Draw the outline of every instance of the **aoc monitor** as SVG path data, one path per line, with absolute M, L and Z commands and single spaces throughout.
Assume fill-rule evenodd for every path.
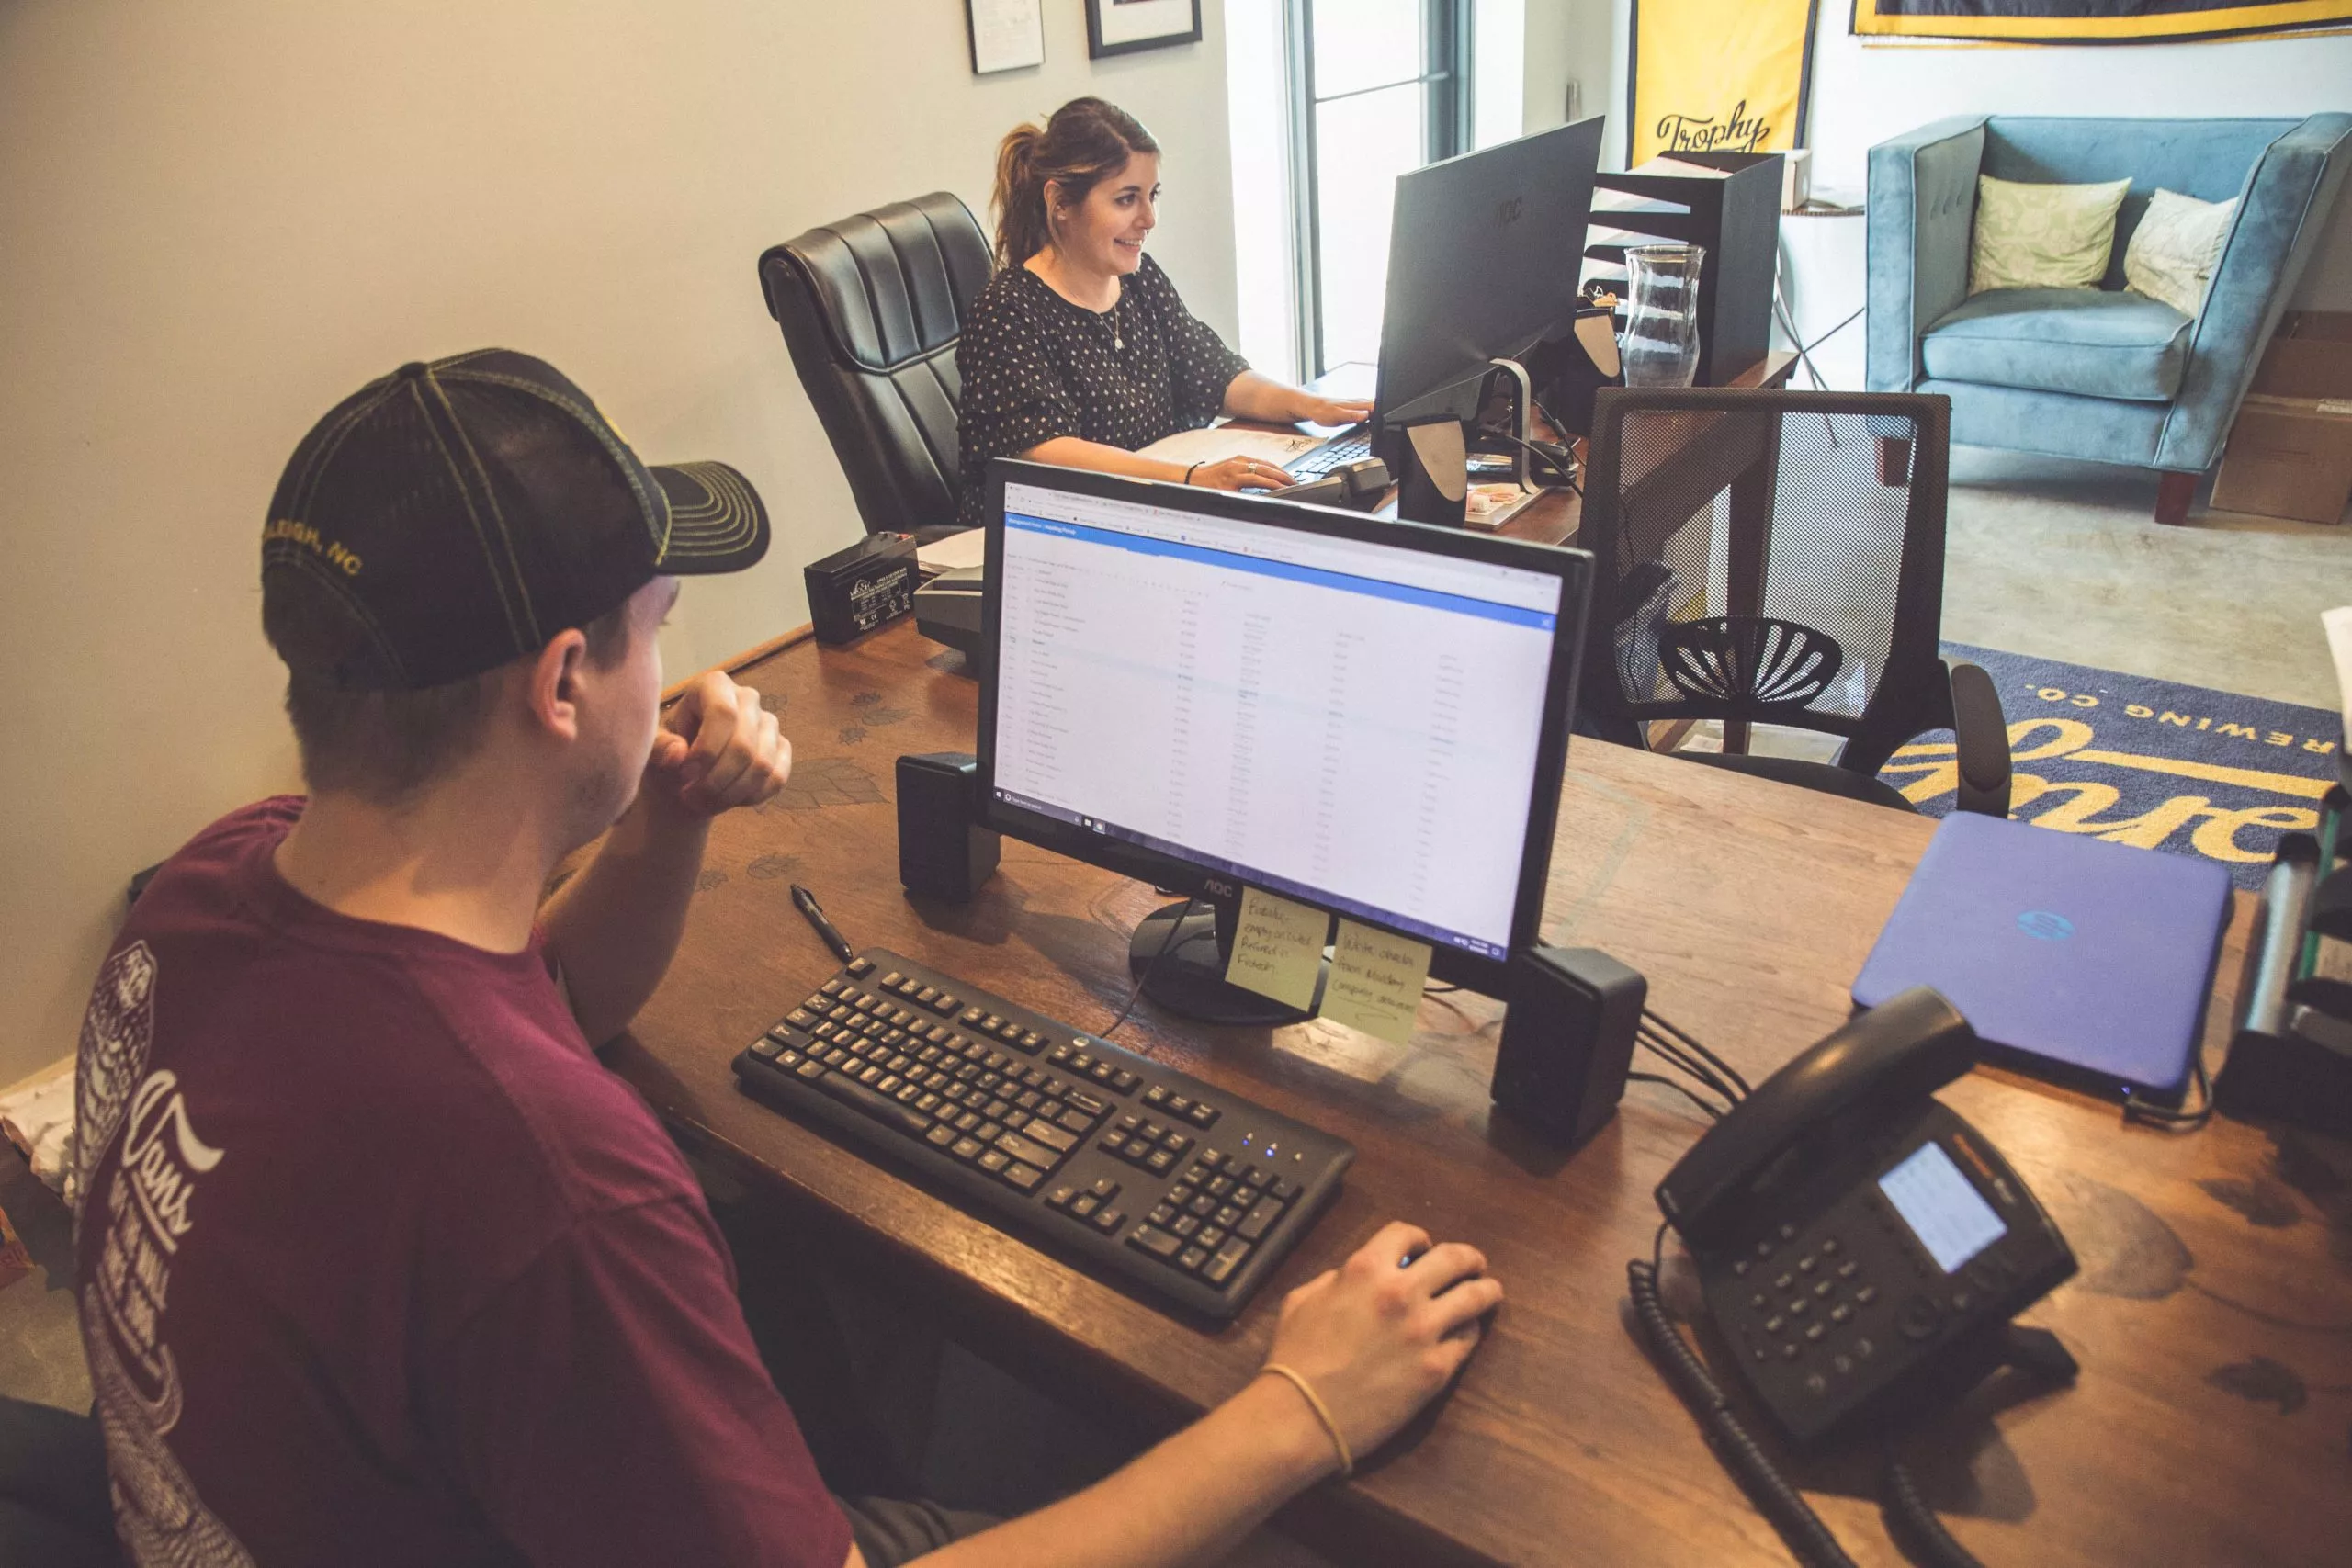
M 1510 954 L 1534 944 L 1545 893 L 1592 564 L 1587 553 L 1238 494 L 1001 459 L 990 464 L 977 754 L 985 826 L 1196 898 L 1148 919 L 1131 944 L 1131 963 L 1163 1006 L 1214 1021 L 1281 1021 L 1299 1014 L 1222 982 L 1241 891 L 1250 886 L 1430 944 L 1433 976 L 1499 995 Z
M 1375 397 L 1377 425 L 1385 430 L 1434 418 L 1474 418 L 1479 387 L 1493 359 L 1518 359 L 1574 320 L 1604 121 L 1594 118 L 1424 166 L 1397 177 L 1396 185 Z

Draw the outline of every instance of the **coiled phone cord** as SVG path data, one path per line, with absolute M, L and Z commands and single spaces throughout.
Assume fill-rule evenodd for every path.
M 1659 1293 L 1656 1263 L 1637 1258 L 1628 1262 L 1628 1285 L 1636 1321 L 1668 1379 L 1699 1419 L 1703 1437 L 1804 1564 L 1811 1568 L 1855 1568 L 1854 1563 L 1801 1494 L 1786 1481 L 1741 1425 L 1719 1387 L 1666 1314 Z
M 1628 1287 L 1636 1322 L 1668 1380 L 1699 1420 L 1703 1437 L 1806 1568 L 1855 1568 L 1853 1562 L 1800 1492 L 1790 1484 L 1742 1425 L 1709 1371 L 1665 1312 L 1658 1286 L 1659 1257 L 1667 1224 L 1660 1224 L 1651 1258 L 1628 1261 Z M 1982 1568 L 1981 1563 L 1943 1528 L 1889 1446 L 1883 1479 L 1882 1509 L 1898 1543 L 1908 1541 L 1933 1568 Z
M 1983 1568 L 1978 1561 L 1947 1531 L 1919 1492 L 1907 1468 L 1897 1459 L 1890 1442 L 1882 1476 L 1882 1508 L 1891 1535 L 1917 1560 L 1923 1560 L 1934 1568 Z

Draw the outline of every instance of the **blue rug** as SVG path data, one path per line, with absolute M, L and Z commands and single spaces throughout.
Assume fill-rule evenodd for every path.
M 2011 818 L 2046 828 L 2208 859 L 2227 866 L 2238 886 L 2257 888 L 2282 832 L 2313 829 L 2320 799 L 2338 777 L 2344 728 L 2338 713 L 1962 645 L 1946 644 L 1945 655 L 1980 664 L 1992 675 L 2009 725 L 2014 773 Z M 1952 808 L 1956 773 L 1948 731 L 1900 750 L 1881 774 L 1927 814 L 1941 817 Z

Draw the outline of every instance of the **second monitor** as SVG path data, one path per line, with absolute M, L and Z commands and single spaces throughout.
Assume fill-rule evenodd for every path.
M 1001 461 L 992 466 L 981 703 L 977 752 L 988 826 L 1206 901 L 1211 911 L 1168 930 L 1188 906 L 1164 910 L 1135 936 L 1131 960 L 1162 1006 L 1215 1021 L 1284 1021 L 1295 1012 L 1222 982 L 1240 889 L 1250 886 L 1430 943 L 1434 976 L 1499 995 L 1509 955 L 1535 942 L 1547 878 L 1591 561 L 1581 552 L 1059 468 Z

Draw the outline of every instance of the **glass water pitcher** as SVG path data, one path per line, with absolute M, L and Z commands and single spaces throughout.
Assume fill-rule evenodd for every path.
M 1630 293 L 1621 346 L 1627 387 L 1689 387 L 1694 382 L 1701 349 L 1697 318 L 1701 274 L 1705 255 L 1703 246 L 1675 244 L 1630 246 L 1626 251 Z

